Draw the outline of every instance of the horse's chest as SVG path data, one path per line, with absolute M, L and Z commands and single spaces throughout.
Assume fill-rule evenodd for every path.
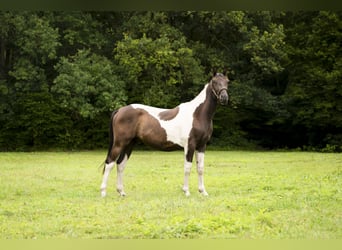
M 174 119 L 167 121 L 159 120 L 161 127 L 166 130 L 165 131 L 167 136 L 167 140 L 179 145 L 183 147 L 187 144 L 189 136 L 193 126 L 193 117 L 192 115 L 185 112 L 179 112 L 179 113 Z

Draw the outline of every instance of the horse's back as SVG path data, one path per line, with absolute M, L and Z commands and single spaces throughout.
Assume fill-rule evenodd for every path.
M 134 138 L 138 138 L 145 144 L 157 149 L 161 150 L 170 151 L 175 150 L 180 148 L 180 146 L 173 142 L 168 140 L 166 130 L 162 127 L 160 122 L 159 115 L 161 112 L 165 117 L 166 113 L 162 113 L 168 111 L 167 109 L 162 109 L 145 105 L 139 104 L 132 104 L 127 106 L 120 108 L 116 116 L 114 122 L 114 132 L 116 135 L 116 140 L 120 140 L 124 139 L 129 140 L 133 140 Z M 169 114 L 166 116 L 170 116 Z

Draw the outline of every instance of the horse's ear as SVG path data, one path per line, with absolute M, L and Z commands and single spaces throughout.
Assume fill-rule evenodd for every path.
M 223 73 L 226 77 L 228 72 L 228 67 L 225 67 Z
M 212 70 L 212 77 L 215 77 L 217 73 L 217 68 L 215 67 L 216 68 L 212 68 L 211 72 Z

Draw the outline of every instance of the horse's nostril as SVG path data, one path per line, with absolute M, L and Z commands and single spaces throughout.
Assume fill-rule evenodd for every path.
M 229 99 L 228 95 L 221 95 L 220 98 L 220 102 L 223 106 L 224 105 L 228 104 L 228 99 Z
M 220 99 L 222 105 L 227 105 L 228 103 L 228 97 L 226 96 L 222 98 L 221 97 L 221 101 Z

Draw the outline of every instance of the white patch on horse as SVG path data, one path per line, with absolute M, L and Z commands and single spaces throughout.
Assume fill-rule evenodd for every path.
M 185 158 L 184 165 L 184 184 L 182 189 L 184 192 L 186 196 L 190 196 L 189 185 L 189 178 L 191 170 L 192 164 L 192 162 L 188 162 Z
M 208 194 L 205 189 L 204 182 L 204 153 L 202 152 L 197 152 L 196 150 L 196 160 L 197 164 L 198 180 L 198 188 L 199 192 L 205 196 L 209 195 Z
M 125 168 L 126 164 L 128 160 L 128 156 L 125 154 L 124 158 L 120 164 L 117 164 L 117 192 L 118 192 L 120 196 L 126 196 L 126 193 L 124 192 L 123 183 L 123 172 Z
M 182 147 L 187 146 L 189 136 L 193 125 L 193 115 L 197 107 L 203 103 L 206 99 L 206 92 L 208 85 L 208 83 L 201 92 L 192 101 L 180 104 L 179 106 L 179 111 L 177 115 L 173 119 L 165 121 L 160 119 L 159 114 L 168 109 L 163 109 L 149 106 L 140 104 L 131 104 L 131 107 L 138 109 L 142 109 L 148 112 L 152 116 L 159 121 L 160 125 L 165 131 L 167 136 L 167 140 Z
M 101 186 L 101 196 L 104 197 L 106 196 L 106 191 L 108 179 L 110 173 L 114 166 L 115 162 L 112 162 L 108 164 L 105 164 L 105 169 L 103 177 L 103 180 Z

